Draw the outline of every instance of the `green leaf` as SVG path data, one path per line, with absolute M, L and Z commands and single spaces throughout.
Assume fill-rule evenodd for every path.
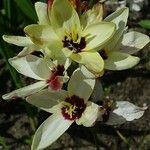
M 149 29 L 150 31 L 150 20 L 141 20 L 138 24 L 142 27 L 146 29 Z
M 11 17 L 11 0 L 3 0 L 4 7 L 6 16 L 10 19 Z
M 22 87 L 22 82 L 21 82 L 19 74 L 15 71 L 16 70 L 12 68 L 9 63 L 8 60 L 12 55 L 11 56 L 11 51 L 9 46 L 4 43 L 4 42 L 0 40 L 0 53 L 5 61 L 6 65 L 9 70 L 11 74 L 11 76 L 14 82 L 16 87 L 18 88 Z
M 8 150 L 8 147 L 7 146 L 4 138 L 0 136 L 0 145 L 4 146 L 3 147 L 3 150 Z
M 24 141 L 25 144 L 30 145 L 32 144 L 33 136 L 32 134 L 32 136 L 25 138 Z
M 15 2 L 22 12 L 29 18 L 35 22 L 37 21 L 37 18 L 33 5 L 30 0 L 15 0 Z

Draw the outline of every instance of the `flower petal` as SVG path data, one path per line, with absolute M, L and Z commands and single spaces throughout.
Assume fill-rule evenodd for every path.
M 81 118 L 77 120 L 76 121 L 77 124 L 80 125 L 85 125 L 83 126 L 88 127 L 93 126 L 97 119 L 99 115 L 99 106 L 97 104 L 90 102 L 89 103 L 88 101 L 87 106 L 85 110 L 82 114 Z
M 38 18 L 39 22 L 38 23 L 42 25 L 46 25 L 51 23 L 50 22 L 47 14 L 47 4 L 42 2 L 36 2 L 35 4 L 35 8 Z
M 69 128 L 73 122 L 68 120 L 65 120 L 62 115 L 53 114 L 52 116 L 51 116 L 43 122 L 37 130 L 34 136 L 32 144 L 31 150 L 36 150 L 43 149 L 49 146 L 54 142 Z
M 92 72 L 95 76 L 99 76 L 103 74 L 104 65 L 104 61 L 103 60 L 99 54 L 100 53 L 94 52 L 82 52 L 75 54 L 74 52 L 71 56 L 71 60 L 72 59 L 80 64 L 84 65 L 88 70 Z
M 97 79 L 96 80 L 95 86 L 93 92 L 91 96 L 91 98 L 93 102 L 97 102 L 103 99 L 104 97 L 103 98 L 104 94 L 104 93 L 102 85 L 100 79 L 99 78 Z
M 117 109 L 113 110 L 114 113 L 125 118 L 127 121 L 133 121 L 134 119 L 138 119 L 143 116 L 143 115 L 145 111 L 148 107 L 146 106 L 140 107 L 136 106 L 133 104 L 127 101 L 117 101 L 116 104 Z
M 112 70 L 123 70 L 128 69 L 134 66 L 139 63 L 139 59 L 140 60 L 138 57 L 132 56 L 128 54 L 119 52 L 117 52 L 113 51 L 115 52 L 110 52 L 108 55 L 108 57 L 105 61 L 105 69 Z
M 123 34 L 124 30 L 126 26 L 129 13 L 129 9 L 126 7 L 122 8 L 121 8 L 117 10 L 113 13 L 104 19 L 105 21 L 112 22 L 116 24 L 116 30 L 114 36 L 113 34 L 113 39 L 112 37 L 107 45 L 106 43 L 106 49 L 111 50 L 115 49 L 115 46 L 118 45 L 118 42 L 121 37 Z
M 52 114 L 55 114 L 53 113 L 58 114 L 62 114 L 62 107 L 64 106 L 63 103 L 64 102 L 59 102 L 58 104 L 53 106 L 53 107 L 46 109 L 48 108 L 45 109 L 43 108 L 41 109 Z
M 95 75 L 88 70 L 84 65 L 80 65 L 80 69 L 82 73 L 83 73 L 86 78 L 95 78 Z
M 62 39 L 62 36 L 64 36 L 64 32 L 65 33 L 71 34 L 70 33 L 73 35 L 75 31 L 77 34 L 80 29 L 80 21 L 77 13 L 73 7 L 68 0 L 55 0 L 52 5 L 51 12 L 51 17 L 50 15 L 52 25 L 55 30 Z
M 3 35 L 2 37 L 4 38 L 2 39 L 8 43 L 13 44 L 19 46 L 25 47 L 30 45 L 34 45 L 33 44 L 29 37 L 21 36 L 17 36 Z
M 66 98 L 67 92 L 64 90 L 60 90 L 56 92 L 52 91 L 49 90 L 49 89 L 45 89 L 41 91 L 32 95 L 27 97 L 26 100 L 29 103 L 33 105 L 42 109 L 47 109 L 47 110 L 58 104 L 58 103 L 62 101 Z
M 89 10 L 84 12 L 81 17 L 81 22 L 83 27 L 85 27 L 90 24 L 96 23 L 102 21 L 103 17 L 103 4 L 102 3 L 98 3 L 96 4 L 91 8 L 93 9 L 89 9 Z
M 67 69 L 68 69 L 71 64 L 71 60 L 68 58 L 67 57 L 64 63 L 65 72 Z
M 44 81 L 40 81 L 36 83 L 35 83 L 19 89 L 13 91 L 2 96 L 2 98 L 6 100 L 9 99 L 19 97 L 25 97 L 37 92 L 41 90 L 47 86 L 47 85 Z
M 87 44 L 85 49 L 83 50 L 86 51 L 93 50 L 95 48 L 100 48 L 113 36 L 115 29 L 115 24 L 110 22 L 101 22 L 93 24 L 92 24 L 88 26 L 87 27 L 83 32 L 83 36 L 86 37 Z
M 87 79 L 83 74 L 80 69 L 76 69 L 78 70 L 75 70 L 71 77 L 71 78 L 68 84 L 68 92 L 69 96 L 75 95 L 81 97 L 79 98 L 83 98 L 86 102 L 88 100 L 91 95 L 92 92 L 94 88 L 95 83 L 95 79 Z
M 44 59 L 33 55 L 28 55 L 24 57 L 17 57 L 11 58 L 9 59 L 9 63 L 20 73 L 26 76 L 39 80 L 45 80 L 49 78 L 51 71 L 48 67 L 48 65 Z
M 144 47 L 144 46 L 150 42 L 150 38 L 146 35 L 139 32 L 131 31 L 133 32 L 129 32 L 125 34 L 124 34 L 122 42 L 121 51 L 125 53 L 132 54 L 137 52 Z
M 126 122 L 126 119 L 121 116 L 118 115 L 113 112 L 110 112 L 108 122 L 107 120 L 106 124 L 111 125 L 120 125 Z
M 62 40 L 61 42 L 58 36 L 57 36 L 51 26 L 46 25 L 42 25 L 32 24 L 34 25 L 30 25 L 24 28 L 25 33 L 30 37 L 33 42 L 34 43 L 38 46 L 42 48 L 48 47 L 50 51 L 51 50 L 54 50 L 59 49 L 59 51 L 62 47 Z
M 63 48 L 62 51 L 65 57 L 67 57 L 67 58 L 71 56 L 73 52 L 74 51 L 72 51 L 67 48 Z
M 126 26 L 129 13 L 129 8 L 125 7 L 122 8 L 118 9 L 114 12 L 105 18 L 104 20 L 110 22 L 114 22 L 117 26 L 117 30 L 119 28 L 120 24 L 121 21 L 124 25 L 125 26 Z
M 35 51 L 41 51 L 43 54 L 43 50 L 40 49 L 34 45 L 31 45 L 27 47 L 22 48 L 24 49 L 18 53 L 17 57 L 23 57 L 30 54 Z

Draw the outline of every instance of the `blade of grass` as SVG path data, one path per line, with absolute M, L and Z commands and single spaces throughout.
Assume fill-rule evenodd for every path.
M 4 7 L 6 16 L 10 19 L 11 17 L 11 7 L 10 0 L 3 0 Z
M 8 61 L 8 58 L 10 58 L 10 53 L 8 53 L 8 49 L 9 49 L 7 45 L 2 42 L 0 42 L 0 53 L 4 59 L 9 70 L 14 83 L 16 84 L 14 85 L 18 88 L 21 88 L 23 86 L 21 81 L 20 78 L 19 74 L 11 67 Z M 24 101 L 23 102 L 23 103 L 25 107 L 29 120 L 32 130 L 33 131 L 37 130 L 36 129 L 36 124 L 35 117 L 36 115 L 34 114 L 37 114 L 37 108 L 33 108 L 32 106 L 28 104 Z
M 4 146 L 3 147 L 3 150 L 8 150 L 8 148 L 5 141 L 3 137 L 0 136 L 0 145 Z
M 9 49 L 7 45 L 6 47 L 6 43 L 5 45 L 1 40 L 0 42 L 0 53 L 4 59 L 6 63 L 6 67 L 7 66 L 9 70 L 14 83 L 16 84 L 14 85 L 18 88 L 22 87 L 22 83 L 18 74 L 10 65 L 8 61 L 8 60 L 11 56 L 10 57 L 10 53 L 8 53 L 8 49 Z
M 11 34 L 16 33 L 18 24 L 20 25 L 20 19 L 23 20 L 24 20 L 25 16 L 21 15 L 23 14 L 26 15 L 29 19 L 26 18 L 26 20 L 32 19 L 30 20 L 35 21 L 36 21 L 37 18 L 31 2 L 30 0 L 16 0 L 12 2 L 11 0 L 3 0 L 4 7 L 3 5 L 4 14 L 0 12 L 0 28 L 1 34 L 0 32 L 0 37 L 4 34 Z M 12 68 L 8 61 L 9 58 L 14 56 L 16 51 L 13 51 L 11 46 L 10 46 L 7 44 L 0 38 L 0 54 L 5 61 L 6 62 L 6 66 L 9 70 L 13 81 L 17 89 L 22 87 L 22 83 L 19 75 L 13 67 Z M 23 101 L 24 103 L 23 104 L 25 107 L 27 114 L 29 118 L 30 124 L 33 131 L 35 131 L 36 127 L 36 122 L 35 117 L 37 113 L 37 107 L 36 109 L 31 106 L 24 101 Z M 14 11 L 17 7 L 17 10 L 14 13 Z M 23 13 L 19 13 L 20 10 Z M 21 9 L 18 9 L 17 6 L 20 8 Z M 19 18 L 20 17 L 22 18 Z
M 37 122 L 35 117 L 37 116 L 38 110 L 37 108 L 29 104 L 25 101 L 24 102 L 25 108 L 28 116 L 31 128 L 33 132 L 35 132 L 37 127 Z
M 5 14 L 7 17 L 7 18 L 9 21 L 7 25 L 10 29 L 11 27 L 11 13 L 12 15 L 11 10 L 11 1 L 9 0 L 3 0 L 4 7 L 5 13 Z
M 34 9 L 32 2 L 29 0 L 15 0 L 16 5 L 17 5 L 22 12 L 29 18 L 35 22 L 37 21 L 37 17 L 35 12 Z
M 150 19 L 148 20 L 141 20 L 138 24 L 142 27 L 146 29 L 149 29 L 150 31 Z
M 127 137 L 125 137 L 121 134 L 119 130 L 116 130 L 116 132 L 122 141 L 128 145 L 129 145 L 129 143 L 127 139 L 125 138 Z

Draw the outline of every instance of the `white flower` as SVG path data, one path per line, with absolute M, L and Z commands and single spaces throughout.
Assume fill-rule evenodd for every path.
M 84 12 L 81 16 L 81 21 L 84 27 L 89 25 L 92 24 L 97 23 L 101 21 L 102 21 L 104 13 L 103 10 L 103 4 L 104 3 L 100 2 L 96 4 L 91 8 L 93 9 L 90 9 Z
M 127 23 L 128 13 L 128 8 L 123 8 L 118 10 L 109 16 L 105 18 L 105 21 L 109 21 L 115 23 L 117 27 L 116 33 L 114 35 L 108 43 L 104 47 L 100 52 L 101 56 L 103 57 L 105 66 L 104 68 L 110 70 L 121 70 L 128 69 L 136 65 L 139 61 L 140 60 L 139 57 L 131 56 L 131 54 L 133 54 L 137 52 L 141 49 L 147 44 L 148 44 L 150 40 L 148 36 L 138 32 L 133 31 L 131 32 L 125 33 L 125 28 Z
M 100 55 L 101 55 L 104 60 L 104 68 L 110 70 L 122 70 L 130 68 L 134 66 L 138 63 L 140 59 L 138 57 L 132 56 L 130 55 L 137 52 L 141 49 L 147 44 L 148 44 L 150 40 L 148 36 L 141 33 L 132 31 L 132 32 L 125 33 L 126 27 L 129 11 L 127 7 L 125 7 L 120 9 L 119 9 L 105 18 L 104 21 L 111 22 L 116 24 L 116 29 L 115 33 L 111 39 L 102 47 L 99 50 Z M 102 20 L 102 16 L 101 18 L 102 13 L 103 13 L 101 9 L 94 9 L 93 7 L 93 10 L 90 10 L 86 12 L 82 15 L 81 20 L 85 25 L 86 26 L 87 24 L 90 25 L 96 22 L 101 22 Z M 99 5 L 96 6 L 99 7 Z
M 78 63 L 83 65 L 94 74 L 99 77 L 103 71 L 104 67 L 104 63 L 103 60 L 99 54 L 96 50 L 97 47 L 100 47 L 106 43 L 112 36 L 115 30 L 115 24 L 111 22 L 100 22 L 89 25 L 85 27 L 84 26 L 80 20 L 80 19 L 76 11 L 73 7 L 68 0 L 54 0 L 51 7 L 50 8 L 50 12 L 48 9 L 48 15 L 51 22 L 51 25 L 44 25 L 34 24 L 27 26 L 24 30 L 25 32 L 30 38 L 33 42 L 34 43 L 40 47 L 48 53 L 48 49 L 54 57 L 57 57 L 63 55 L 64 55 L 69 58 Z
M 122 116 L 124 118 L 128 121 L 133 121 L 134 119 L 138 119 L 143 116 L 143 115 L 145 111 L 148 107 L 146 106 L 140 107 L 136 106 L 133 104 L 129 102 L 125 101 L 117 101 L 116 104 L 117 109 L 114 109 L 113 112 L 114 113 L 118 115 L 118 116 Z
M 16 57 L 9 59 L 10 64 L 20 73 L 26 76 L 40 81 L 30 85 L 16 90 L 2 96 L 4 100 L 5 99 L 8 99 L 18 97 L 25 97 L 29 95 L 39 91 L 44 88 L 47 87 L 52 90 L 60 90 L 64 82 L 67 82 L 69 78 L 67 75 L 66 71 L 70 63 L 68 59 L 66 60 L 65 64 L 60 64 L 59 61 L 54 61 L 52 62 L 49 58 L 49 60 L 32 55 L 27 55 L 23 57 Z
M 79 125 L 83 125 L 87 127 L 92 126 L 95 122 L 97 118 L 99 115 L 99 106 L 89 101 L 88 100 L 93 90 L 95 84 L 95 80 L 93 79 L 88 79 L 84 76 L 80 70 L 81 69 L 76 69 L 78 70 L 75 70 L 68 84 L 68 88 L 67 91 L 63 90 L 61 90 L 57 92 L 51 92 L 47 90 L 43 90 L 35 94 L 30 96 L 27 98 L 27 102 L 28 102 L 48 112 L 52 113 L 52 115 L 47 119 L 43 122 L 37 130 L 33 139 L 32 148 L 32 150 L 44 149 L 45 148 L 50 145 L 62 135 L 71 125 L 74 121 Z
M 105 121 L 106 124 L 113 125 L 122 124 L 126 122 L 127 121 L 132 121 L 136 119 L 138 119 L 142 117 L 145 111 L 148 107 L 147 106 L 139 107 L 127 101 L 116 101 L 114 105 L 112 105 L 112 103 L 108 102 L 110 103 L 104 103 L 101 108 L 102 111 L 104 111 L 104 114 L 101 116 L 99 118 L 100 121 Z
M 28 36 L 21 36 L 7 35 L 3 35 L 3 40 L 11 44 L 13 44 L 19 46 L 24 47 L 22 51 L 17 55 L 20 57 L 22 57 L 27 55 L 35 51 L 42 51 L 40 52 L 45 53 L 41 48 L 34 44 Z M 50 24 L 50 23 L 47 13 L 47 4 L 45 3 L 40 2 L 36 2 L 35 4 L 35 8 L 38 18 L 38 24 L 41 25 L 46 25 Z

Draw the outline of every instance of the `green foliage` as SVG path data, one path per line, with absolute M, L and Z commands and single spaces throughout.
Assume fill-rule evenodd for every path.
M 150 31 L 150 20 L 141 20 L 138 24 L 142 27 L 146 29 L 149 29 Z
M 36 13 L 35 13 L 33 5 L 31 1 L 29 0 L 15 0 L 15 2 L 16 4 L 23 13 L 32 20 L 36 22 L 37 18 Z
M 92 7 L 93 5 L 99 1 L 100 0 L 89 0 L 89 6 Z
M 24 35 L 23 30 L 24 27 L 29 24 L 38 22 L 37 21 L 37 17 L 35 12 L 33 3 L 35 3 L 31 0 L 13 0 L 15 1 L 9 0 L 2 0 L 1 3 L 2 4 L 0 8 L 0 37 L 5 34 L 12 35 Z M 16 88 L 20 88 L 22 85 L 19 74 L 11 67 L 8 61 L 9 58 L 12 57 L 16 56 L 17 53 L 22 50 L 21 46 L 19 49 L 17 46 L 13 46 L 3 41 L 1 37 L 0 40 L 0 54 L 5 61 L 6 63 L 6 69 L 9 69 L 12 79 L 15 84 Z
M 20 77 L 16 71 L 11 67 L 8 61 L 8 57 L 9 59 L 12 53 L 13 52 L 9 51 L 10 47 L 5 44 L 1 39 L 0 41 L 0 53 L 5 61 L 6 65 L 6 66 L 9 70 L 12 78 L 17 88 L 20 88 L 22 85 L 22 81 L 21 83 Z
M 7 146 L 4 138 L 0 136 L 0 146 L 2 145 L 3 150 L 8 150 L 8 147 Z M 0 148 L 1 150 L 1 147 Z
M 32 24 L 37 22 L 37 16 L 34 7 L 34 2 L 36 1 L 30 0 L 1 0 L 0 13 L 0 57 L 3 58 L 4 61 L 5 59 L 6 67 L 4 67 L 10 71 L 10 76 L 12 80 L 16 87 L 17 88 L 23 87 L 22 86 L 22 84 L 19 73 L 12 67 L 11 66 L 8 61 L 9 58 L 14 57 L 22 50 L 22 47 L 15 46 L 7 43 L 1 38 L 3 34 L 12 35 L 20 35 L 24 36 L 23 28 L 29 24 Z M 25 103 L 24 103 L 31 125 L 32 129 L 35 130 L 35 124 L 34 117 L 37 112 L 37 109 L 34 109 L 30 106 Z M 3 138 L 0 138 L 0 144 L 7 150 Z M 40 0 L 44 2 L 46 0 Z
M 24 141 L 25 144 L 30 145 L 32 144 L 33 136 L 32 134 L 32 136 L 25 138 Z

